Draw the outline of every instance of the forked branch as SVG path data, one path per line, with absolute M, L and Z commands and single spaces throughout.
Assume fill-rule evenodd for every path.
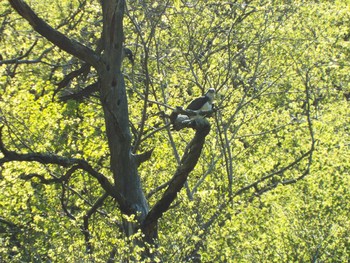
M 54 44 L 60 48 L 68 53 L 73 55 L 80 59 L 97 68 L 99 64 L 99 56 L 91 49 L 80 43 L 79 42 L 69 38 L 63 34 L 53 28 L 42 19 L 38 17 L 36 13 L 22 0 L 8 0 L 11 5 L 18 13 L 20 15 L 29 22 L 33 29 Z

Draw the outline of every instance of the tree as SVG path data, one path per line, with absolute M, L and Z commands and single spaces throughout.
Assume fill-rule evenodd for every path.
M 85 246 L 85 253 L 80 251 L 76 258 L 119 260 L 172 260 L 171 255 L 165 256 L 164 250 L 177 251 L 175 261 L 187 260 L 226 261 L 235 256 L 226 251 L 209 256 L 210 244 L 223 241 L 209 238 L 211 231 L 221 237 L 219 230 L 234 225 L 232 218 L 250 209 L 251 204 L 261 209 L 265 208 L 264 194 L 279 191 L 279 187 L 293 184 L 304 179 L 312 169 L 317 140 L 321 134 L 315 134 L 314 123 L 320 110 L 320 102 L 326 95 L 319 83 L 330 84 L 341 79 L 328 64 L 332 55 L 328 52 L 318 59 L 318 50 L 327 50 L 328 46 L 318 34 L 321 30 L 308 20 L 304 12 L 311 6 L 297 3 L 290 5 L 251 2 L 233 3 L 164 1 L 159 3 L 131 2 L 127 9 L 125 1 L 102 1 L 98 6 L 91 1 L 52 4 L 59 12 L 51 14 L 50 25 L 38 16 L 42 3 L 32 4 L 39 12 L 34 12 L 24 1 L 10 0 L 11 8 L 3 8 L 3 31 L 11 29 L 18 33 L 11 10 L 16 10 L 45 40 L 37 35 L 31 40 L 24 40 L 23 50 L 9 49 L 4 52 L 0 65 L 6 65 L 4 82 L 8 90 L 3 94 L 20 94 L 19 89 L 24 88 L 32 94 L 33 105 L 25 104 L 21 120 L 6 106 L 1 120 L 3 124 L 0 148 L 2 154 L 0 163 L 6 173 L 19 173 L 25 189 L 29 192 L 26 204 L 1 218 L 2 224 L 14 234 L 8 236 L 8 246 L 14 252 L 10 257 L 31 260 L 58 260 L 56 247 L 63 248 L 64 236 L 52 245 L 43 245 L 46 235 L 75 225 L 74 238 L 84 242 L 74 241 L 69 248 L 76 251 Z M 193 139 L 189 129 L 177 133 L 170 129 L 167 115 L 171 109 L 189 100 L 190 95 L 202 93 L 210 87 L 215 87 L 219 93 L 217 100 L 217 111 L 210 121 L 215 123 L 215 130 L 210 133 L 209 121 L 196 122 Z M 134 43 L 133 50 L 137 56 L 135 65 L 128 71 L 123 70 L 123 52 L 125 43 Z M 21 229 L 35 232 L 37 248 L 27 249 Z M 174 234 L 175 217 L 178 222 L 174 243 L 162 244 L 163 237 Z M 58 219 L 50 213 L 49 207 L 57 207 L 65 215 Z M 33 112 L 37 116 L 39 111 L 43 112 L 41 120 L 22 121 Z M 35 227 L 29 230 L 24 225 L 9 220 L 15 216 Z M 39 137 L 48 129 L 47 144 Z M 29 86 L 28 76 L 40 84 Z M 338 34 L 329 32 L 325 40 L 330 40 Z M 187 147 L 181 151 L 181 140 L 186 141 Z M 305 22 L 309 29 L 304 40 Z M 193 218 L 192 222 L 182 223 L 188 218 Z M 32 73 L 25 72 L 32 65 Z M 158 238 L 159 224 L 163 224 Z M 58 123 L 50 123 L 50 117 Z M 54 95 L 53 102 L 47 99 Z
M 43 164 L 54 164 L 69 168 L 63 177 L 48 181 L 57 182 L 67 181 L 76 170 L 83 170 L 98 180 L 105 193 L 101 196 L 84 217 L 84 226 L 83 230 L 87 240 L 87 251 L 91 250 L 89 242 L 89 228 L 88 219 L 102 203 L 107 196 L 112 196 L 117 202 L 122 213 L 129 216 L 135 215 L 137 219 L 137 224 L 125 223 L 123 230 L 128 237 L 134 234 L 141 228 L 146 241 L 152 244 L 156 237 L 157 221 L 168 208 L 185 182 L 188 175 L 195 165 L 199 157 L 205 138 L 209 131 L 209 122 L 204 122 L 195 126 L 197 132 L 182 160 L 172 180 L 161 198 L 150 211 L 142 189 L 137 169 L 140 159 L 132 153 L 131 137 L 129 124 L 128 107 L 124 79 L 121 69 L 124 36 L 123 29 L 124 1 L 107 1 L 101 3 L 103 16 L 103 27 L 101 39 L 103 55 L 98 54 L 89 48 L 67 37 L 54 29 L 36 15 L 24 1 L 10 1 L 11 6 L 24 18 L 29 22 L 36 31 L 60 48 L 95 68 L 98 75 L 98 84 L 101 104 L 104 111 L 106 130 L 110 152 L 110 166 L 113 176 L 113 184 L 109 181 L 107 177 L 96 171 L 84 160 L 73 158 L 66 158 L 55 155 L 47 155 L 38 153 L 20 154 L 6 149 L 1 141 L 1 150 L 4 156 L 1 160 L 1 164 L 13 161 L 34 161 Z M 42 177 L 38 176 L 43 183 L 48 182 Z M 36 175 L 28 175 L 32 177 Z

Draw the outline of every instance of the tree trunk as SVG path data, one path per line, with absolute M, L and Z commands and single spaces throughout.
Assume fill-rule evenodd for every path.
M 104 111 L 108 142 L 110 151 L 110 165 L 114 180 L 115 186 L 115 190 L 122 194 L 127 201 L 130 207 L 126 211 L 121 207 L 122 213 L 129 214 L 132 212 L 138 215 L 138 222 L 142 222 L 148 211 L 148 205 L 141 186 L 140 178 L 137 171 L 137 164 L 135 158 L 131 152 L 131 136 L 129 128 L 129 122 L 128 105 L 123 74 L 122 75 L 121 69 L 123 45 L 123 17 L 125 2 L 124 0 L 111 0 L 107 1 L 103 1 L 104 36 L 104 42 L 103 67 L 99 69 L 101 102 Z M 130 226 L 130 224 L 125 224 L 127 236 L 133 234 L 137 226 Z

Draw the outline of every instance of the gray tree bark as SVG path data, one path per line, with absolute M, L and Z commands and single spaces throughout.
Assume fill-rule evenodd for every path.
M 137 171 L 137 163 L 131 151 L 131 135 L 129 127 L 129 120 L 128 105 L 123 74 L 121 70 L 123 42 L 124 38 L 123 31 L 123 18 L 125 1 L 121 0 L 102 1 L 103 15 L 103 23 L 104 53 L 102 57 L 103 67 L 98 69 L 100 80 L 100 91 L 101 101 L 104 111 L 108 142 L 110 151 L 110 165 L 114 180 L 115 190 L 121 193 L 130 205 L 127 211 L 121 211 L 127 214 L 131 212 L 138 215 L 138 221 L 142 222 L 148 211 L 148 205 L 142 189 L 140 178 Z M 129 224 L 125 230 L 128 235 L 133 234 L 137 227 L 131 228 Z

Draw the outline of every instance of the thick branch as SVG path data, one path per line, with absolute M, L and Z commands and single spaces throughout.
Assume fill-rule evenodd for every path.
M 203 111 L 184 110 L 182 107 L 177 106 L 170 116 L 169 116 L 171 124 L 173 125 L 173 129 L 178 131 L 184 128 L 192 128 L 196 129 L 195 124 L 196 126 L 196 122 L 194 121 L 194 117 L 200 117 L 198 116 L 207 117 L 211 117 L 215 110 Z
M 80 169 L 80 167 L 79 165 L 75 165 L 68 169 L 68 170 L 63 176 L 59 177 L 54 176 L 53 178 L 47 179 L 43 176 L 35 173 L 27 174 L 21 174 L 19 178 L 26 180 L 29 180 L 35 177 L 39 179 L 41 183 L 45 184 L 60 183 L 67 182 L 76 170 Z
M 71 172 L 73 172 L 78 169 L 81 169 L 88 173 L 96 179 L 97 179 L 100 184 L 105 191 L 111 196 L 116 199 L 123 213 L 130 214 L 135 212 L 131 206 L 120 192 L 116 191 L 114 186 L 110 182 L 104 175 L 93 169 L 93 168 L 89 163 L 84 160 L 75 158 L 69 158 L 56 155 L 52 154 L 34 153 L 30 153 L 22 154 L 7 150 L 4 145 L 2 138 L 2 131 L 3 127 L 0 127 L 0 152 L 2 152 L 4 156 L 3 158 L 0 158 L 0 166 L 8 162 L 18 161 L 25 162 L 38 162 L 42 164 L 55 164 L 64 167 L 69 167 L 74 165 L 67 173 L 64 177 L 65 178 L 69 177 Z
M 298 158 L 293 161 L 293 162 L 282 168 L 267 175 L 266 175 L 252 183 L 248 185 L 241 188 L 233 194 L 233 197 L 237 196 L 250 189 L 255 188 L 261 183 L 267 180 L 272 178 L 277 175 L 278 176 L 282 176 L 284 173 L 285 172 L 291 169 L 297 165 L 304 159 L 309 156 L 312 152 L 312 150 L 309 150 L 309 151 L 303 154 Z
M 26 161 L 30 162 L 33 161 L 38 162 L 44 164 L 56 164 L 64 167 L 68 167 L 75 164 L 79 163 L 81 160 L 73 158 L 68 158 L 55 155 L 47 154 L 34 153 L 20 154 L 13 151 L 4 150 L 1 144 L 0 150 L 4 153 L 4 157 L 0 159 L 0 165 L 2 165 L 7 162 L 16 161 Z
M 69 74 L 65 76 L 63 80 L 58 83 L 58 86 L 56 90 L 55 91 L 53 96 L 54 96 L 61 90 L 67 86 L 73 79 L 82 74 L 85 74 L 89 72 L 90 70 L 90 66 L 89 64 L 85 64 L 81 66 L 82 67 L 74 71 L 69 73 Z
M 36 31 L 51 42 L 63 50 L 97 68 L 99 64 L 99 57 L 94 51 L 80 43 L 74 40 L 70 39 L 66 36 L 53 28 L 40 18 L 36 14 L 24 1 L 20 0 L 9 0 L 12 7 L 25 19 L 29 22 L 35 31 Z
M 81 101 L 86 98 L 87 98 L 93 93 L 98 91 L 99 86 L 99 82 L 96 82 L 75 93 L 64 95 L 60 96 L 60 101 L 64 102 L 70 100 Z
M 142 153 L 143 154 L 133 155 L 135 156 L 135 160 L 138 167 L 139 166 L 144 162 L 148 161 L 150 159 L 153 152 L 154 148 L 150 150 Z
M 206 137 L 210 130 L 210 126 L 209 122 L 205 119 L 197 119 L 193 122 L 195 122 L 196 132 L 194 137 L 187 147 L 179 165 L 174 175 L 162 197 L 154 206 L 150 211 L 147 216 L 142 225 L 143 232 L 146 234 L 146 237 L 150 237 L 152 232 L 154 232 L 156 228 L 157 221 L 169 208 L 171 204 L 176 198 L 177 194 L 182 188 L 188 177 L 190 172 L 193 170 L 197 163 L 201 153 Z

